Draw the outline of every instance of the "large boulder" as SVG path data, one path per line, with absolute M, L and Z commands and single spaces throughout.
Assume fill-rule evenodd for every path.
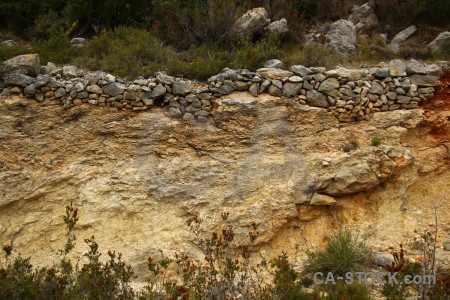
M 371 6 L 367 3 L 364 4 L 360 6 L 354 6 L 352 9 L 352 14 L 349 16 L 348 20 L 352 22 L 355 26 L 357 31 L 364 30 L 369 30 L 373 28 L 379 24 L 378 18 L 377 17 L 373 12 L 373 10 Z
M 268 18 L 268 14 L 265 8 L 259 7 L 248 11 L 241 17 L 235 22 L 232 28 L 232 33 L 233 33 L 243 38 L 251 38 L 255 34 L 262 31 L 270 22 Z
M 450 32 L 448 31 L 447 31 L 440 33 L 428 46 L 433 52 L 437 52 L 442 51 L 446 40 L 449 39 L 450 39 Z
M 332 47 L 337 51 L 344 54 L 355 52 L 357 47 L 356 28 L 354 24 L 350 21 L 341 19 L 331 24 L 330 28 L 327 34 L 327 38 L 328 38 Z
M 36 76 L 40 70 L 40 60 L 38 54 L 28 54 L 24 55 L 20 55 L 5 61 L 0 65 L 0 77 L 10 73 L 20 74 L 32 76 Z
M 393 52 L 397 52 L 399 51 L 401 46 L 411 35 L 417 31 L 417 27 L 414 25 L 412 25 L 400 32 L 394 37 L 389 45 L 389 47 Z

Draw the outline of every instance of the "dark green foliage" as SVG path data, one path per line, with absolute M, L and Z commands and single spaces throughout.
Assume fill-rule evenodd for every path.
M 368 265 L 369 259 L 369 254 L 367 249 L 361 241 L 356 237 L 352 233 L 349 229 L 341 227 L 337 234 L 326 236 L 326 245 L 323 251 L 312 252 L 312 251 L 307 252 L 309 259 L 309 264 L 307 267 L 307 271 L 315 273 L 316 272 L 321 272 L 325 274 L 332 272 L 334 276 L 343 276 L 348 272 L 359 271 L 364 269 Z
M 77 53 L 77 49 L 72 46 L 68 37 L 61 29 L 55 29 L 51 34 L 49 38 L 45 40 L 35 40 L 33 46 L 35 52 L 39 53 L 41 59 L 41 63 L 45 63 L 49 61 L 60 64 L 64 64 L 69 63 L 74 59 Z

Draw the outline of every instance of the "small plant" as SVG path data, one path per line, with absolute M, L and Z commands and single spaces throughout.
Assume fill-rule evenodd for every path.
M 334 276 L 344 276 L 346 272 L 351 272 L 361 270 L 369 265 L 369 253 L 363 242 L 353 235 L 351 231 L 345 227 L 341 227 L 337 233 L 326 237 L 326 245 L 324 250 L 316 252 L 308 251 L 309 264 L 306 269 L 310 273 L 321 272 L 325 274 L 332 272 Z
M 377 137 L 373 137 L 372 140 L 372 146 L 379 146 L 381 143 L 381 138 Z
M 420 263 L 416 262 L 412 263 L 405 257 L 405 252 L 401 243 L 400 245 L 400 251 L 393 253 L 394 258 L 394 262 L 390 265 L 386 265 L 386 271 L 392 273 L 398 273 L 397 278 L 398 283 L 394 281 L 385 283 L 383 286 L 383 294 L 390 299 L 395 300 L 402 300 L 406 297 L 410 295 L 408 289 L 408 285 L 403 284 L 405 276 L 412 276 L 416 275 L 420 273 Z M 386 280 L 388 279 L 386 275 Z

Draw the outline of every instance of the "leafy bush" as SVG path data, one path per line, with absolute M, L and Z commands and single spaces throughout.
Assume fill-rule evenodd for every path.
M 77 53 L 77 49 L 72 46 L 68 37 L 62 30 L 55 30 L 47 40 L 35 40 L 33 44 L 35 51 L 39 53 L 42 62 L 48 62 L 50 61 L 59 64 L 63 64 L 70 63 L 75 57 Z
M 307 272 L 321 272 L 325 274 L 329 272 L 332 272 L 334 276 L 343 276 L 347 273 L 364 269 L 369 264 L 369 253 L 363 242 L 359 241 L 358 237 L 354 237 L 352 233 L 349 229 L 341 227 L 337 233 L 326 237 L 326 245 L 324 250 L 315 252 L 311 251 L 307 252 L 309 260 L 309 264 L 307 267 Z
M 166 70 L 168 60 L 177 55 L 170 47 L 166 47 L 154 36 L 148 31 L 131 27 L 121 26 L 113 30 L 103 31 L 101 35 L 91 40 L 85 55 L 92 60 L 84 60 L 88 67 L 94 69 L 100 69 L 111 72 L 121 76 L 137 77 L 141 75 L 148 76 L 159 70 Z
M 323 66 L 329 68 L 331 68 L 342 62 L 344 58 L 343 56 L 337 53 L 328 47 L 314 44 L 305 44 L 302 49 L 294 49 L 287 52 L 286 56 L 285 61 L 288 65 L 292 65 L 299 64 L 304 65 L 308 67 L 319 66 Z

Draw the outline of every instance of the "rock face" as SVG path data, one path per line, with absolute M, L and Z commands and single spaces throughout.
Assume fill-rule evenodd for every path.
M 397 34 L 392 40 L 389 45 L 389 47 L 393 52 L 397 52 L 399 51 L 401 46 L 411 35 L 417 31 L 417 27 L 414 25 L 412 25 Z
M 255 34 L 262 31 L 270 22 L 268 18 L 268 14 L 265 8 L 259 7 L 261 8 L 255 8 L 247 12 L 234 23 L 232 30 L 232 32 L 243 38 L 250 38 Z
M 442 51 L 443 49 L 444 44 L 449 38 L 450 40 L 450 32 L 448 31 L 447 31 L 440 33 L 428 46 L 432 51 L 437 52 Z
M 351 21 L 343 20 L 339 20 L 331 24 L 330 28 L 327 34 L 327 38 L 330 40 L 330 44 L 336 51 L 347 54 L 350 53 L 355 52 L 357 47 L 356 31 L 356 27 Z
M 385 248 L 405 239 L 420 222 L 429 224 L 435 191 L 450 191 L 450 174 L 446 160 L 446 147 L 431 147 L 432 128 L 423 121 L 422 110 L 400 110 L 375 113 L 373 119 L 358 123 L 341 123 L 326 109 L 306 106 L 291 98 L 280 98 L 262 94 L 256 98 L 245 92 L 237 92 L 216 99 L 211 112 L 213 123 L 191 123 L 197 112 L 181 110 L 195 109 L 199 99 L 188 95 L 186 99 L 192 106 L 169 106 L 178 119 L 170 118 L 168 107 L 157 107 L 150 111 L 117 110 L 113 107 L 90 107 L 79 98 L 70 109 L 52 104 L 60 100 L 44 99 L 44 104 L 15 95 L 0 99 L 0 245 L 11 244 L 26 257 L 32 254 L 32 263 L 52 265 L 65 242 L 64 209 L 72 200 L 79 211 L 80 219 L 76 227 L 77 242 L 71 256 L 74 260 L 87 251 L 81 240 L 94 235 L 103 253 L 110 249 L 123 253 L 125 260 L 134 266 L 139 276 L 147 271 L 145 262 L 148 256 L 159 256 L 159 249 L 172 258 L 176 252 L 199 253 L 186 224 L 194 215 L 203 221 L 199 230 L 202 236 L 221 229 L 223 224 L 221 213 L 230 212 L 229 222 L 235 226 L 236 243 L 248 241 L 248 229 L 254 221 L 260 234 L 254 243 L 256 251 L 264 251 L 270 258 L 284 251 L 292 258 L 301 239 L 320 245 L 326 234 L 338 229 L 340 223 L 359 228 L 365 232 L 367 242 Z M 358 146 L 349 152 L 341 149 L 351 141 Z M 377 148 L 370 144 L 375 135 L 383 142 Z M 122 101 L 114 105 L 129 105 Z M 446 208 L 449 199 L 443 198 Z M 442 224 L 443 231 L 450 225 Z M 417 212 L 422 212 L 418 222 Z

